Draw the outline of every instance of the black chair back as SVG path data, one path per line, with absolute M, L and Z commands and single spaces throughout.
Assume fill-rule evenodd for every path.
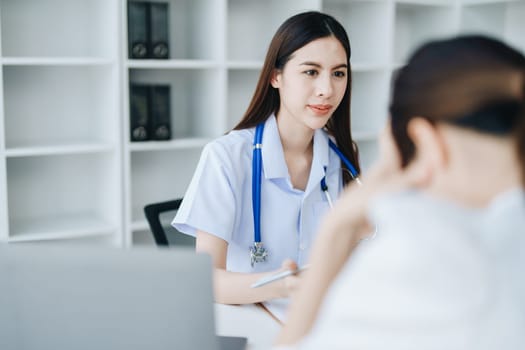
M 183 198 L 178 199 L 172 200 L 149 204 L 144 207 L 144 212 L 155 241 L 157 246 L 168 246 L 172 245 L 183 246 L 195 246 L 195 238 L 181 233 L 171 226 L 171 222 L 180 206 Z

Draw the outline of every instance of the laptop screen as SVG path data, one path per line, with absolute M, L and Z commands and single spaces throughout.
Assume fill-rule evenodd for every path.
M 219 349 L 219 343 L 215 334 L 211 260 L 208 255 L 196 254 L 194 250 L 145 248 L 126 250 L 113 248 L 42 245 L 0 245 L 0 311 L 0 349 L 126 349 Z

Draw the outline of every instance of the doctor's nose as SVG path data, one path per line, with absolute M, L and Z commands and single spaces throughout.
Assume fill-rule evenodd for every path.
M 323 97 L 327 98 L 331 96 L 333 92 L 334 89 L 332 80 L 330 76 L 321 76 L 317 79 L 316 84 L 316 96 Z

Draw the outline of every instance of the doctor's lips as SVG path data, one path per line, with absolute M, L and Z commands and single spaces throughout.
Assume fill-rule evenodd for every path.
M 324 115 L 330 112 L 333 106 L 329 104 L 309 104 L 308 107 L 316 114 L 320 115 Z

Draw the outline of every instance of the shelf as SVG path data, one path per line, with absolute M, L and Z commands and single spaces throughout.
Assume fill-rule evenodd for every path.
M 189 138 L 187 139 L 174 140 L 166 141 L 156 141 L 134 142 L 129 142 L 129 147 L 130 151 L 135 152 L 155 151 L 178 150 L 183 150 L 197 148 L 201 148 L 212 139 L 208 138 Z
M 351 123 L 353 135 L 377 135 L 383 128 L 386 122 L 388 113 L 388 96 L 390 77 L 389 71 L 379 71 L 375 72 L 353 72 L 351 111 Z
M 200 138 L 216 137 L 225 131 L 223 120 L 219 116 L 223 113 L 224 97 L 219 91 L 224 91 L 222 83 L 224 75 L 220 71 L 212 69 L 195 69 L 187 70 L 183 69 L 165 70 L 129 69 L 129 84 L 137 83 L 142 84 L 165 84 L 170 85 L 171 101 L 171 126 L 173 139 Z
M 356 63 L 351 60 L 351 65 L 352 73 L 363 72 L 385 71 L 390 69 L 390 65 L 386 64 L 376 63 L 367 63 L 359 62 L 359 61 Z
M 468 6 L 464 7 L 462 12 L 461 31 L 463 33 L 482 33 L 502 39 L 505 34 L 505 19 L 507 8 L 505 3 L 487 3 L 482 5 Z
M 220 67 L 220 62 L 216 61 L 206 60 L 152 60 L 139 60 L 131 59 L 126 61 L 129 68 L 140 69 L 211 69 Z
M 402 5 L 406 5 L 427 6 L 433 7 L 438 6 L 450 6 L 455 4 L 457 0 L 395 0 L 396 4 Z
M 525 28 L 524 22 L 525 14 L 525 1 L 513 1 L 508 4 L 505 19 L 505 41 L 517 48 L 522 52 L 525 53 L 525 34 L 524 36 Z
M 400 3 L 396 3 L 395 12 L 395 21 L 394 25 L 395 29 L 394 46 L 394 55 L 393 59 L 395 64 L 402 64 L 413 51 L 422 44 L 430 40 L 444 37 L 455 34 L 458 28 L 457 17 L 454 13 L 454 7 L 442 3 L 437 5 L 433 3 L 423 3 L 404 2 Z
M 522 1 L 486 1 L 482 2 L 469 3 L 462 8 L 461 15 L 461 33 L 480 33 L 498 38 L 505 41 L 519 49 L 525 52 L 525 36 L 522 28 L 525 15 L 525 3 Z
M 219 29 L 223 27 L 224 13 L 224 8 L 221 1 L 195 0 L 172 0 L 168 2 L 168 31 L 169 53 L 170 57 L 179 60 L 216 60 L 221 59 L 224 45 L 222 31 Z
M 385 1 L 341 1 L 325 0 L 323 3 L 323 10 L 327 13 L 332 15 L 338 18 L 347 31 L 351 46 L 351 62 L 361 63 L 363 65 L 383 65 L 390 61 L 390 49 L 392 21 L 392 10 L 390 4 Z
M 73 145 L 59 145 L 51 146 L 29 147 L 8 148 L 5 152 L 6 157 L 30 157 L 56 155 L 84 154 L 101 153 L 113 152 L 116 150 L 116 146 L 109 144 L 77 144 Z
M 121 223 L 119 160 L 118 154 L 112 153 L 74 154 L 7 158 L 6 161 L 10 236 L 35 232 L 39 234 L 54 230 L 58 232 L 69 232 L 100 231 L 93 228 L 89 220 L 82 219 L 87 216 L 98 218 L 94 222 L 104 221 L 112 228 L 118 228 Z M 43 222 L 47 231 L 42 231 L 32 225 L 36 222 Z M 71 229 L 67 226 L 73 219 L 81 216 L 77 224 L 71 222 Z M 90 225 L 85 227 L 86 223 Z
M 119 134 L 118 129 L 118 102 L 116 98 L 117 85 L 113 66 L 5 66 L 3 70 L 4 84 L 4 108 L 6 148 L 33 147 L 45 146 L 51 144 L 74 144 L 82 140 L 93 144 L 104 143 L 116 143 Z
M 465 7 L 474 5 L 495 4 L 500 4 L 516 2 L 523 1 L 521 0 L 464 0 L 463 2 L 463 6 Z
M 179 152 L 166 151 L 150 152 L 133 152 L 130 157 L 131 195 L 131 222 L 144 219 L 143 207 L 147 204 L 178 198 L 183 196 L 190 181 L 200 156 L 201 149 L 190 149 Z
M 103 66 L 115 64 L 116 60 L 100 57 L 102 58 L 90 57 L 2 57 L 1 63 L 6 66 Z
M 354 141 L 359 142 L 364 142 L 375 141 L 377 140 L 379 136 L 379 132 L 353 132 L 352 135 Z
M 318 10 L 319 2 L 316 0 L 269 0 L 265 1 L 253 0 L 229 0 L 227 12 L 227 60 L 238 61 L 263 61 L 272 36 L 284 20 L 292 15 L 309 9 Z
M 232 129 L 242 118 L 253 96 L 258 79 L 260 74 L 259 70 L 230 70 L 228 73 L 228 84 L 227 89 L 228 93 L 227 106 L 227 122 L 228 130 Z
M 119 27 L 117 22 L 118 0 L 57 0 L 35 1 L 22 0 L 16 1 L 1 1 L 0 21 L 2 28 L 1 32 L 2 54 L 8 57 L 98 57 L 117 58 L 118 50 L 117 36 L 107 33 L 116 33 Z
M 255 60 L 238 60 L 236 61 L 228 61 L 227 64 L 227 68 L 231 69 L 232 70 L 255 70 L 260 71 L 263 65 L 263 61 Z
M 8 242 L 20 242 L 49 240 L 72 239 L 84 237 L 97 236 L 104 236 L 115 235 L 117 231 L 117 227 L 95 217 L 88 215 L 72 215 L 67 217 L 61 216 L 51 218 L 47 217 L 40 220 L 36 219 L 31 220 L 27 219 L 10 222 L 10 230 L 12 233 Z
M 370 169 L 371 165 L 375 162 L 379 155 L 378 139 L 374 140 L 366 140 L 357 141 L 359 152 L 360 161 L 362 174 L 366 177 L 366 172 Z

